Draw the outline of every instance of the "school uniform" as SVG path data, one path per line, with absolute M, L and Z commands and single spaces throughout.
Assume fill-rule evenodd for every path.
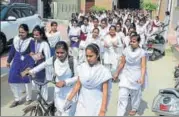
M 15 99 L 15 101 L 21 101 L 22 97 L 21 98 L 22 89 L 21 89 L 24 85 L 25 83 L 26 93 L 26 101 L 27 101 L 31 100 L 32 96 L 32 90 L 31 81 L 28 76 L 26 76 L 22 78 L 21 76 L 21 72 L 23 72 L 26 68 L 30 67 L 31 69 L 34 65 L 35 64 L 34 61 L 30 55 L 31 52 L 35 52 L 35 46 L 34 42 L 32 38 L 27 38 L 23 40 L 18 37 L 20 36 L 16 36 L 13 41 L 13 44 L 9 53 L 9 55 L 7 61 L 9 63 L 11 63 L 11 65 L 9 73 L 8 83 L 9 83 Z
M 50 45 L 51 52 L 51 56 L 55 55 L 55 47 L 56 43 L 57 43 L 62 40 L 61 33 L 58 31 L 54 33 L 46 33 L 46 35 L 48 39 L 48 41 Z
M 145 81 L 144 85 L 142 85 L 136 82 L 141 78 L 141 61 L 142 57 L 145 57 L 146 55 L 145 51 L 141 48 L 136 49 L 133 53 L 131 46 L 130 46 L 126 48 L 125 49 L 123 52 L 123 56 L 125 56 L 125 58 L 126 62 L 124 67 L 119 76 L 120 81 L 119 84 L 119 96 L 118 101 L 117 116 L 124 116 L 125 112 L 126 114 L 126 109 L 129 102 L 128 103 L 129 95 L 130 95 L 132 103 L 132 109 L 133 111 L 137 111 L 139 108 L 142 96 L 142 89 L 146 87 L 148 82 L 147 71 L 145 77 Z
M 112 85 L 111 82 L 112 75 L 111 75 L 110 71 L 100 64 L 97 64 L 92 67 L 86 62 L 85 62 L 78 67 L 77 72 L 79 79 L 81 83 L 81 87 L 80 91 L 78 95 L 79 96 L 78 99 L 76 109 L 75 116 L 98 116 L 99 113 L 101 108 L 103 95 L 102 87 L 104 82 L 108 82 L 108 93 L 107 106 L 108 106 L 110 98 Z
M 46 68 L 54 66 L 54 73 L 56 76 L 56 82 L 58 82 L 64 80 L 66 82 L 66 86 L 61 88 L 59 88 L 55 86 L 54 96 L 55 106 L 57 109 L 57 116 L 73 116 L 75 111 L 75 105 L 77 97 L 74 97 L 73 100 L 73 105 L 69 110 L 65 111 L 64 112 L 63 108 L 65 104 L 66 99 L 70 94 L 76 81 L 77 81 L 78 77 L 75 77 L 76 75 L 76 69 L 74 69 L 75 74 L 74 78 L 72 78 L 72 72 L 69 65 L 68 58 L 63 62 L 62 62 L 57 58 L 53 63 L 53 57 L 52 57 L 47 60 L 34 68 L 28 72 L 32 73 L 30 74 L 34 74 Z M 74 68 L 78 67 L 77 66 L 77 62 L 75 58 L 74 60 Z
M 43 58 L 39 60 L 37 60 L 35 61 L 35 65 L 34 67 L 39 65 L 51 57 L 51 53 L 49 44 L 47 42 L 43 41 L 41 42 L 35 41 L 35 54 L 39 54 L 39 55 L 43 56 Z M 36 73 L 35 76 L 36 81 L 43 83 L 47 80 L 53 79 L 52 78 L 52 72 L 50 68 L 46 68 Z M 42 88 L 42 89 L 41 93 L 43 97 L 47 102 L 48 98 L 48 86 L 46 85 L 45 84 Z M 32 83 L 35 89 L 39 88 L 32 80 Z

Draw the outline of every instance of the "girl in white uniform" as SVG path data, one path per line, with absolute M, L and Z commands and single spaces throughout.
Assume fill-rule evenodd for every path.
M 104 64 L 110 71 L 111 69 L 111 72 L 115 71 L 117 67 L 117 65 L 119 61 L 120 56 L 122 55 L 123 47 L 122 39 L 118 36 L 116 34 L 116 28 L 115 26 L 111 26 L 109 31 L 109 35 L 106 36 L 104 40 Z
M 85 37 L 87 37 L 88 34 L 90 34 L 90 30 L 89 19 L 88 18 L 84 18 L 84 23 L 81 27 L 81 30 Z M 83 40 L 85 40 L 84 38 Z
M 125 37 L 125 35 L 122 30 L 122 26 L 121 23 L 117 23 L 116 26 L 116 33 L 123 41 Z
M 100 32 L 99 33 L 99 34 L 101 41 L 102 46 L 100 46 L 101 54 L 101 58 L 103 62 L 104 60 L 104 55 L 103 57 L 104 53 L 104 38 L 108 35 L 109 31 L 109 26 L 107 22 L 107 19 L 102 19 L 101 22 L 101 27 L 99 27 Z
M 141 99 L 142 94 L 141 93 L 142 87 L 146 85 L 147 80 L 146 73 L 146 54 L 144 50 L 139 46 L 140 40 L 140 36 L 136 34 L 131 37 L 131 39 L 130 44 L 132 45 L 126 48 L 125 49 L 121 58 L 122 59 L 120 65 L 119 65 L 117 70 L 113 77 L 115 81 L 117 79 L 120 73 L 120 78 L 119 87 L 120 87 L 119 92 L 118 107 L 117 112 L 117 116 L 124 116 L 124 115 L 126 112 L 126 107 L 127 109 L 129 94 L 131 98 L 132 109 L 129 114 L 131 115 L 135 115 L 138 110 L 140 105 Z
M 65 103 L 65 101 L 67 97 L 70 93 L 73 87 L 73 84 L 77 81 L 76 79 L 78 78 L 71 78 L 74 76 L 72 75 L 77 73 L 75 71 L 73 72 L 71 68 L 69 67 L 72 65 L 69 65 L 69 58 L 70 56 L 68 54 L 68 46 L 65 42 L 61 41 L 57 43 L 55 47 L 56 54 L 56 58 L 55 61 L 53 57 L 52 57 L 47 60 L 39 65 L 32 69 L 26 73 L 34 75 L 33 74 L 37 73 L 47 67 L 55 66 L 54 67 L 54 71 L 56 76 L 56 80 L 57 84 L 56 84 L 54 97 L 55 102 L 55 106 L 57 109 L 57 116 L 72 116 L 74 115 L 75 103 L 76 98 L 74 98 L 72 108 L 66 111 L 63 111 L 63 107 Z M 73 65 L 74 71 L 77 66 L 77 63 L 75 59 L 73 59 Z
M 61 39 L 62 41 L 62 37 L 61 36 L 60 31 L 57 30 L 58 25 L 57 22 L 51 22 L 51 28 L 50 32 L 47 32 L 46 35 L 48 39 L 49 44 L 50 44 L 51 51 L 51 55 L 52 57 L 55 53 L 55 47 L 56 43 L 60 41 Z
M 144 24 L 144 19 L 141 19 L 137 25 L 136 26 L 136 30 L 139 35 L 140 35 L 141 39 L 140 43 L 140 47 L 144 47 L 143 46 L 145 43 L 146 39 L 145 35 L 146 37 L 147 31 L 147 26 L 149 22 L 149 21 L 145 23 Z
M 135 28 L 134 27 L 130 27 L 129 30 L 129 31 L 126 37 L 124 38 L 123 43 L 124 41 L 124 46 L 125 48 L 129 46 L 130 46 L 130 39 L 131 33 L 136 32 Z
M 80 65 L 77 69 L 78 77 L 79 77 L 77 82 L 72 92 L 67 99 L 66 103 L 64 107 L 64 110 L 70 108 L 72 98 L 77 94 L 78 91 L 79 95 L 75 114 L 75 116 L 105 116 L 106 110 L 107 112 L 107 108 L 109 101 L 110 94 L 111 88 L 111 76 L 112 78 L 110 71 L 100 64 L 100 52 L 99 47 L 95 44 L 91 44 L 87 46 L 86 51 L 86 57 L 88 62 L 86 62 Z
M 81 28 L 77 26 L 77 22 L 78 24 L 77 20 L 74 20 L 73 22 L 73 26 L 71 27 L 69 32 L 69 36 L 71 43 L 72 52 L 73 58 L 74 56 L 77 60 L 79 52 L 78 47 L 79 49 L 80 36 L 81 32 Z
M 40 28 L 40 26 L 36 26 L 33 30 L 33 36 L 35 40 L 35 55 L 33 57 L 35 61 L 35 66 L 37 66 L 43 62 L 51 57 L 50 47 L 48 43 L 47 36 L 46 38 L 45 32 L 43 28 Z M 42 82 L 42 83 L 46 81 L 47 80 L 52 79 L 52 74 L 50 73 L 52 73 L 49 68 L 45 68 L 45 69 L 39 72 L 35 75 L 38 80 L 38 82 Z M 46 85 L 42 87 L 42 92 L 41 92 L 43 97 L 47 102 L 48 98 L 48 86 Z M 34 84 L 33 80 L 32 83 L 34 87 L 35 88 L 39 88 Z
M 101 40 L 99 36 L 99 30 L 100 29 L 97 28 L 93 29 L 93 32 L 90 36 L 89 34 L 86 40 L 87 41 L 81 41 L 79 47 L 79 59 L 78 63 L 80 64 L 86 61 L 85 49 L 89 44 L 93 43 L 97 44 L 101 49 L 102 47 L 102 45 Z

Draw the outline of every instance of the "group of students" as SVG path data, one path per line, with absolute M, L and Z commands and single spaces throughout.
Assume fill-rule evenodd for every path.
M 52 76 L 55 75 L 56 84 L 54 94 L 55 107 L 57 108 L 56 116 L 73 116 L 71 115 L 79 116 L 103 116 L 106 114 L 108 105 L 110 103 L 110 99 L 112 91 L 112 81 L 119 79 L 119 96 L 117 106 L 117 116 L 123 116 L 126 112 L 129 97 L 131 99 L 132 109 L 129 114 L 134 116 L 138 110 L 142 96 L 142 91 L 147 85 L 147 55 L 145 51 L 142 47 L 145 43 L 145 35 L 147 28 L 151 23 L 146 18 L 143 12 L 135 11 L 126 11 L 121 10 L 112 12 L 110 11 L 97 14 L 95 13 L 91 13 L 85 14 L 81 13 L 77 16 L 73 14 L 71 23 L 69 25 L 68 31 L 68 36 L 70 40 L 70 48 L 66 42 L 62 40 L 60 33 L 57 29 L 58 24 L 55 22 L 51 22 L 51 31 L 46 33 L 43 27 L 36 26 L 33 31 L 33 38 L 28 35 L 29 30 L 27 24 L 21 24 L 19 27 L 19 35 L 14 38 L 7 62 L 7 64 L 10 68 L 9 77 L 9 83 L 14 96 L 15 100 L 10 107 L 14 107 L 20 104 L 21 100 L 21 94 L 23 93 L 24 85 L 25 83 L 26 95 L 26 104 L 30 104 L 32 95 L 32 87 L 38 88 L 27 75 L 28 74 L 34 76 L 37 81 L 42 82 L 46 80 L 52 80 Z M 43 99 L 48 100 L 48 87 L 46 84 L 42 89 Z

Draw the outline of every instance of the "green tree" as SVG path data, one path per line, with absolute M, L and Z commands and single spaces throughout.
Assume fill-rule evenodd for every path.
M 146 10 L 150 12 L 150 16 L 152 17 L 152 12 L 156 10 L 157 10 L 158 6 L 157 4 L 153 3 L 149 0 L 145 0 L 141 2 L 141 8 Z
M 95 12 L 93 11 L 99 12 L 107 10 L 106 9 L 102 7 L 96 6 L 94 6 L 90 8 L 90 11 Z

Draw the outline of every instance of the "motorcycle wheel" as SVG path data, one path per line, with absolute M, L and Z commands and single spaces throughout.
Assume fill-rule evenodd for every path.
M 150 60 L 153 61 L 156 59 L 156 55 L 154 53 L 150 56 Z

